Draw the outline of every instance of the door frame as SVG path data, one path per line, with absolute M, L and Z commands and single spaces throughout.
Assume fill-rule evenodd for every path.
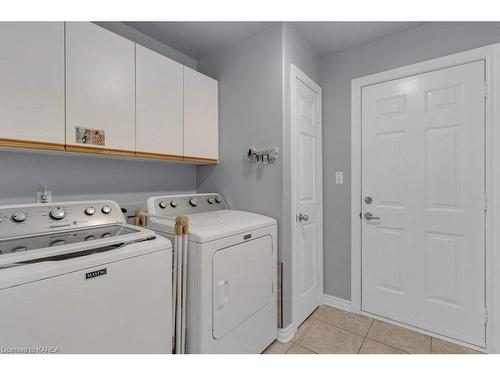
M 361 264 L 361 218 L 360 220 L 362 193 L 362 161 L 361 128 L 362 88 L 366 86 L 384 82 L 482 60 L 485 61 L 486 100 L 485 105 L 485 181 L 487 202 L 485 248 L 485 296 L 486 348 L 481 348 L 455 340 L 445 339 L 483 351 L 494 353 L 500 353 L 500 308 L 496 307 L 500 304 L 500 250 L 495 248 L 495 244 L 500 245 L 500 230 L 496 230 L 500 225 L 500 194 L 493 194 L 500 191 L 500 173 L 492 173 L 500 168 L 500 130 L 498 122 L 500 118 L 500 106 L 492 104 L 500 101 L 500 43 L 483 47 L 398 68 L 354 79 L 351 83 L 351 310 L 356 313 L 379 318 L 361 310 L 361 279 L 362 275 Z M 443 337 L 430 331 L 425 333 L 438 337 Z M 497 124 L 496 130 L 492 124 Z
M 301 322 L 297 322 L 298 312 L 298 298 L 297 294 L 299 289 L 298 285 L 297 238 L 295 229 L 296 221 L 296 215 L 295 186 L 297 175 L 296 170 L 297 166 L 295 160 L 296 146 L 295 144 L 296 140 L 295 133 L 296 129 L 295 116 L 295 100 L 296 96 L 295 81 L 299 79 L 319 92 L 319 105 L 318 109 L 321 129 L 318 134 L 319 140 L 319 163 L 318 167 L 319 173 L 319 179 L 318 183 L 320 191 L 319 198 L 318 219 L 317 219 L 319 234 L 319 238 L 316 257 L 317 261 L 318 282 L 319 286 L 318 291 L 318 305 L 320 304 L 323 293 L 323 194 L 322 127 L 323 123 L 322 116 L 322 88 L 295 65 L 291 63 L 290 72 L 290 125 L 291 123 L 290 146 L 291 182 L 291 214 L 289 219 L 291 224 L 292 231 L 291 236 L 292 270 L 291 268 L 292 290 L 292 322 L 293 332 L 297 329 Z

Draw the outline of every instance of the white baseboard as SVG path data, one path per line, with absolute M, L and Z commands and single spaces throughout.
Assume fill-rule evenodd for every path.
M 340 309 L 347 311 L 351 311 L 351 301 L 347 300 L 337 297 L 325 294 L 323 294 L 322 303 L 326 305 Z
M 297 327 L 293 324 L 290 324 L 290 325 L 284 328 L 278 330 L 278 335 L 277 340 L 282 343 L 287 343 L 291 341 L 297 331 Z

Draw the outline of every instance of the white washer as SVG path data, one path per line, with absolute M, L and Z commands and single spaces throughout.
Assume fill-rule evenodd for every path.
M 189 232 L 187 290 L 187 329 L 186 340 L 188 353 L 260 353 L 277 338 L 277 224 L 275 219 L 253 213 L 229 209 L 219 194 L 192 194 L 150 197 L 147 202 L 148 213 L 152 215 L 148 220 L 148 226 L 152 229 L 172 240 L 174 235 L 175 219 L 177 215 L 187 215 Z
M 0 206 L 0 346 L 3 353 L 172 353 L 172 304 L 171 297 L 172 249 L 170 241 L 144 228 L 127 225 L 119 206 L 113 201 L 95 201 L 91 202 L 70 202 Z

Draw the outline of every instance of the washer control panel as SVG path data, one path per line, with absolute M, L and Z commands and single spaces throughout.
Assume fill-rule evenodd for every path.
M 148 211 L 154 215 L 169 216 L 175 216 L 191 214 L 212 211 L 228 209 L 228 207 L 220 194 L 216 193 L 210 193 L 206 194 L 199 194 L 177 195 L 163 196 L 153 197 L 148 200 Z
M 112 201 L 92 201 L 88 202 L 63 202 L 44 204 L 37 203 L 33 204 L 10 205 L 0 206 L 0 238 L 6 238 L 55 231 L 59 231 L 62 229 L 76 229 L 93 225 L 99 225 L 117 223 L 125 223 L 126 221 L 118 204 Z

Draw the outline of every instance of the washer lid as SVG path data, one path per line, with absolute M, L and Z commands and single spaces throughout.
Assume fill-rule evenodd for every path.
M 273 218 L 250 212 L 235 210 L 221 210 L 187 215 L 189 220 L 188 224 L 189 228 L 189 236 L 191 241 L 202 243 L 237 234 L 251 231 L 269 226 L 276 225 L 277 221 Z M 175 220 L 171 217 L 163 219 L 157 219 L 151 220 L 151 228 L 166 231 L 172 233 Z

